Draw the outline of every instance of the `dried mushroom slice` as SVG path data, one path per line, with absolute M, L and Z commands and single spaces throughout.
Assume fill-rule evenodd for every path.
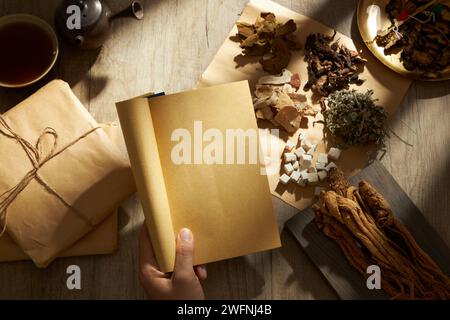
M 256 101 L 254 101 L 254 110 L 259 109 L 276 105 L 278 100 L 277 94 L 274 92 L 270 95 L 272 96 L 266 96 L 259 98 L 256 99 Z
M 238 30 L 238 34 L 242 35 L 243 37 L 247 38 L 256 33 L 254 26 L 251 24 L 243 22 L 238 22 L 236 23 Z
M 258 80 L 258 84 L 265 84 L 278 85 L 282 85 L 290 82 L 293 75 L 292 74 L 288 69 L 284 69 L 280 75 L 271 75 L 262 77 Z
M 260 60 L 261 65 L 262 65 L 264 70 L 272 74 L 277 74 L 283 69 L 287 67 L 290 61 L 291 57 L 291 52 L 287 44 L 280 38 L 275 38 L 273 42 L 272 47 L 271 55 L 266 59 L 264 58 Z
M 273 92 L 273 88 L 269 85 L 262 85 L 258 84 L 255 88 L 255 97 L 259 98 L 264 97 L 268 97 L 272 96 Z
M 295 104 L 305 103 L 307 101 L 307 97 L 305 95 L 297 93 L 288 93 L 289 96 Z
M 240 38 L 240 45 L 243 50 L 243 56 L 261 56 L 260 64 L 262 65 L 264 70 L 272 74 L 279 74 L 282 70 L 288 66 L 291 58 L 291 50 L 297 50 L 301 48 L 300 43 L 294 34 L 297 29 L 297 25 L 292 19 L 284 23 L 278 23 L 274 13 L 262 13 L 253 25 L 248 23 L 242 22 L 237 22 L 238 35 Z
M 258 42 L 259 38 L 257 34 L 252 34 L 244 40 L 243 41 L 242 40 L 241 47 L 245 48 L 246 47 L 252 47 Z
M 275 31 L 275 35 L 276 37 L 280 37 L 288 35 L 293 33 L 296 31 L 297 27 L 294 21 L 292 19 L 281 25 L 278 25 Z
M 275 108 L 278 110 L 280 110 L 286 107 L 294 107 L 295 105 L 295 104 L 289 96 L 289 95 L 282 91 L 278 91 L 277 93 L 278 97 L 277 104 L 276 102 Z
M 255 87 L 255 98 L 253 99 L 255 112 L 257 119 L 268 120 L 277 127 L 281 127 L 289 133 L 294 133 L 299 127 L 304 116 L 317 114 L 308 104 L 306 96 L 298 92 L 300 84 L 300 77 L 298 73 L 293 74 L 285 68 L 280 74 L 261 77 Z

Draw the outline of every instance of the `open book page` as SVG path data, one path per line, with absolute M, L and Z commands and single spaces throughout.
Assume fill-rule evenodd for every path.
M 166 191 L 164 179 L 161 166 L 151 112 L 150 111 L 149 102 L 147 98 L 142 97 L 122 102 L 117 104 L 118 113 L 127 148 L 134 177 L 144 212 L 146 220 L 147 229 L 152 241 L 153 249 L 161 270 L 168 271 L 173 267 L 175 256 L 175 241 L 168 199 Z
M 260 163 L 258 133 L 248 83 L 245 81 L 149 99 L 139 98 L 117 105 L 122 126 L 151 238 L 161 270 L 171 271 L 174 263 L 175 236 L 183 226 L 192 229 L 195 239 L 195 265 L 235 257 L 280 246 L 279 234 L 273 209 L 267 177 L 264 174 L 264 165 Z

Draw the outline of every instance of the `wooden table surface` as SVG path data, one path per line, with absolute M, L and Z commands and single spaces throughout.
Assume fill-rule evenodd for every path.
M 63 46 L 60 58 L 52 73 L 37 84 L 25 89 L 17 90 L 0 89 L 0 110 L 4 111 L 13 106 L 53 78 L 57 77 L 67 81 L 88 110 L 101 122 L 117 121 L 114 102 L 150 91 L 164 90 L 169 93 L 192 88 L 228 34 L 247 1 L 241 0 L 147 0 L 145 4 L 145 17 L 143 21 L 128 19 L 115 21 L 112 36 L 99 52 L 75 52 Z M 417 82 L 413 83 L 391 125 L 392 132 L 388 144 L 388 150 L 382 162 L 422 212 L 446 243 L 450 246 L 450 136 L 450 81 L 437 82 Z M 120 240 L 118 253 L 110 256 L 59 259 L 46 269 L 36 269 L 31 262 L 5 263 L 0 265 L 0 298 L 99 299 L 142 299 L 143 293 L 138 278 L 138 249 L 137 240 L 143 217 L 137 196 L 133 196 L 120 209 Z M 283 245 L 281 249 L 215 263 L 208 265 L 209 277 L 204 286 L 208 299 L 333 299 L 338 297 L 287 231 L 283 230 L 281 235 Z M 360 42 L 355 19 L 356 1 L 306 0 L 277 0 L 281 4 L 330 26 Z M 0 0 L 0 16 L 20 12 L 35 14 L 53 23 L 53 12 L 59 1 L 43 0 Z M 69 291 L 66 287 L 66 266 L 78 264 L 82 271 L 82 291 Z M 274 198 L 273 202 L 281 229 L 286 220 L 296 214 L 295 209 Z M 109 1 L 115 10 L 126 6 L 129 1 Z

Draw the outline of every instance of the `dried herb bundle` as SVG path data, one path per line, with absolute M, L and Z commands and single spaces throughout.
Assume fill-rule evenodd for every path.
M 340 170 L 334 168 L 329 172 L 331 191 L 323 192 L 318 203 L 313 206 L 315 213 L 315 221 L 324 234 L 336 241 L 352 266 L 360 272 L 363 276 L 367 277 L 366 268 L 370 265 L 379 265 L 382 272 L 381 286 L 393 299 L 450 299 L 450 280 L 435 263 L 428 254 L 421 249 L 412 236 L 399 220 L 395 218 L 389 205 L 383 197 L 367 182 L 361 181 L 358 189 L 349 185 Z
M 384 125 L 387 115 L 384 108 L 375 104 L 376 100 L 372 99 L 373 91 L 369 90 L 365 93 L 360 93 L 354 90 L 343 90 L 332 93 L 326 100 L 327 108 L 324 112 L 324 117 L 326 126 L 332 134 L 343 138 L 346 145 L 363 144 L 372 142 L 379 145 L 384 142 L 385 134 L 385 130 Z
M 275 14 L 271 13 L 261 13 L 254 24 L 242 22 L 237 22 L 238 33 L 243 51 L 243 56 L 262 56 L 260 62 L 266 72 L 273 74 L 277 74 L 281 73 L 283 69 L 287 67 L 291 58 L 291 50 L 297 50 L 301 48 L 300 43 L 293 33 L 297 30 L 297 25 L 292 19 L 283 24 L 277 22 Z
M 350 83 L 362 84 L 363 80 L 359 79 L 358 70 L 358 66 L 364 64 L 367 60 L 361 58 L 358 52 L 350 50 L 343 45 L 339 45 L 337 41 L 331 43 L 334 39 L 336 32 L 332 37 L 319 33 L 317 34 L 312 34 L 307 37 L 305 48 L 306 49 L 305 60 L 308 64 L 308 71 L 309 79 L 304 88 L 305 92 L 312 88 L 312 91 L 320 96 L 326 97 L 332 92 L 336 90 L 347 89 Z

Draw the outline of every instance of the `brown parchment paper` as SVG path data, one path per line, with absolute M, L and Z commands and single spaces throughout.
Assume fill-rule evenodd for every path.
M 320 113 L 316 118 L 308 117 L 307 126 L 299 129 L 297 133 L 290 137 L 283 133 L 279 137 L 265 133 L 262 138 L 267 140 L 262 145 L 276 145 L 280 142 L 279 154 L 264 154 L 267 161 L 268 172 L 278 172 L 268 176 L 271 193 L 289 204 L 301 210 L 309 206 L 312 202 L 314 195 L 314 187 L 303 188 L 292 185 L 286 186 L 279 184 L 281 157 L 286 140 L 290 139 L 296 142 L 300 132 L 307 132 L 311 141 L 319 143 L 316 154 L 327 151 L 335 142 L 323 136 L 323 125 L 312 122 L 324 119 Z M 237 29 L 235 25 L 227 38 L 197 84 L 198 88 L 242 80 L 249 80 L 252 89 L 261 76 L 267 75 L 262 69 L 258 62 L 259 59 L 242 58 L 240 44 L 232 40 L 237 33 Z M 391 117 L 397 109 L 412 81 L 398 75 L 380 63 L 364 46 L 361 56 L 368 60 L 361 76 L 366 82 L 361 86 L 350 86 L 363 93 L 368 89 L 374 89 L 374 98 L 378 99 L 378 104 L 383 106 Z M 326 26 L 310 18 L 295 12 L 271 1 L 265 0 L 251 0 L 238 20 L 253 24 L 261 12 L 274 12 L 279 22 L 294 19 L 298 27 L 297 34 L 304 47 L 307 36 L 312 33 L 320 33 L 333 34 L 333 29 Z M 343 152 L 337 164 L 348 175 L 354 175 L 368 164 L 369 157 L 374 151 L 373 145 L 363 147 L 353 147 Z M 304 50 L 294 51 L 288 68 L 292 73 L 300 73 L 302 86 L 308 81 L 307 66 L 304 60 Z M 356 49 L 353 40 L 337 32 L 336 39 L 351 49 Z M 266 121 L 258 121 L 259 129 L 267 132 L 271 127 Z M 311 103 L 311 92 L 299 91 L 305 93 Z
M 134 192 L 134 184 L 127 159 L 108 137 L 103 129 L 99 129 L 66 150 L 39 169 L 39 176 L 69 204 L 70 208 L 63 204 L 60 199 L 51 194 L 40 184 L 34 180 L 29 183 L 8 208 L 8 218 L 7 233 L 33 261 L 38 267 L 45 267 L 58 255 L 71 246 L 101 222 L 127 197 Z M 66 82 L 55 80 L 46 85 L 30 97 L 2 116 L 14 131 L 33 145 L 46 127 L 52 127 L 58 134 L 58 151 L 84 134 L 99 125 L 77 99 Z M 2 192 L 15 186 L 32 167 L 31 163 L 18 143 L 2 136 L 0 140 L 0 188 Z M 53 142 L 50 138 L 42 147 L 42 153 L 48 152 Z
M 111 254 L 117 250 L 118 242 L 118 214 L 117 209 L 102 222 L 86 235 L 69 248 L 60 254 L 59 257 L 68 257 L 92 255 Z M 30 259 L 10 237 L 6 232 L 0 239 L 0 262 L 8 262 L 26 260 Z M 117 144 L 119 143 L 120 135 L 120 127 L 116 124 L 111 124 L 109 125 L 105 125 L 104 130 L 112 141 Z
M 279 234 L 273 210 L 267 178 L 261 174 L 261 167 L 260 163 L 250 164 L 215 164 L 195 163 L 177 165 L 172 161 L 171 152 L 178 142 L 170 140 L 175 129 L 186 129 L 194 140 L 194 121 L 202 121 L 203 132 L 210 128 L 218 129 L 225 138 L 227 129 L 253 130 L 256 136 L 257 126 L 253 111 L 251 96 L 247 81 L 243 81 L 219 86 L 148 99 L 139 98 L 117 104 L 118 112 L 137 186 L 143 207 L 153 246 L 160 268 L 164 271 L 172 271 L 174 266 L 175 236 L 185 226 L 192 230 L 195 238 L 195 265 L 243 255 L 280 246 Z M 209 143 L 191 140 L 193 148 L 198 145 L 205 147 Z

